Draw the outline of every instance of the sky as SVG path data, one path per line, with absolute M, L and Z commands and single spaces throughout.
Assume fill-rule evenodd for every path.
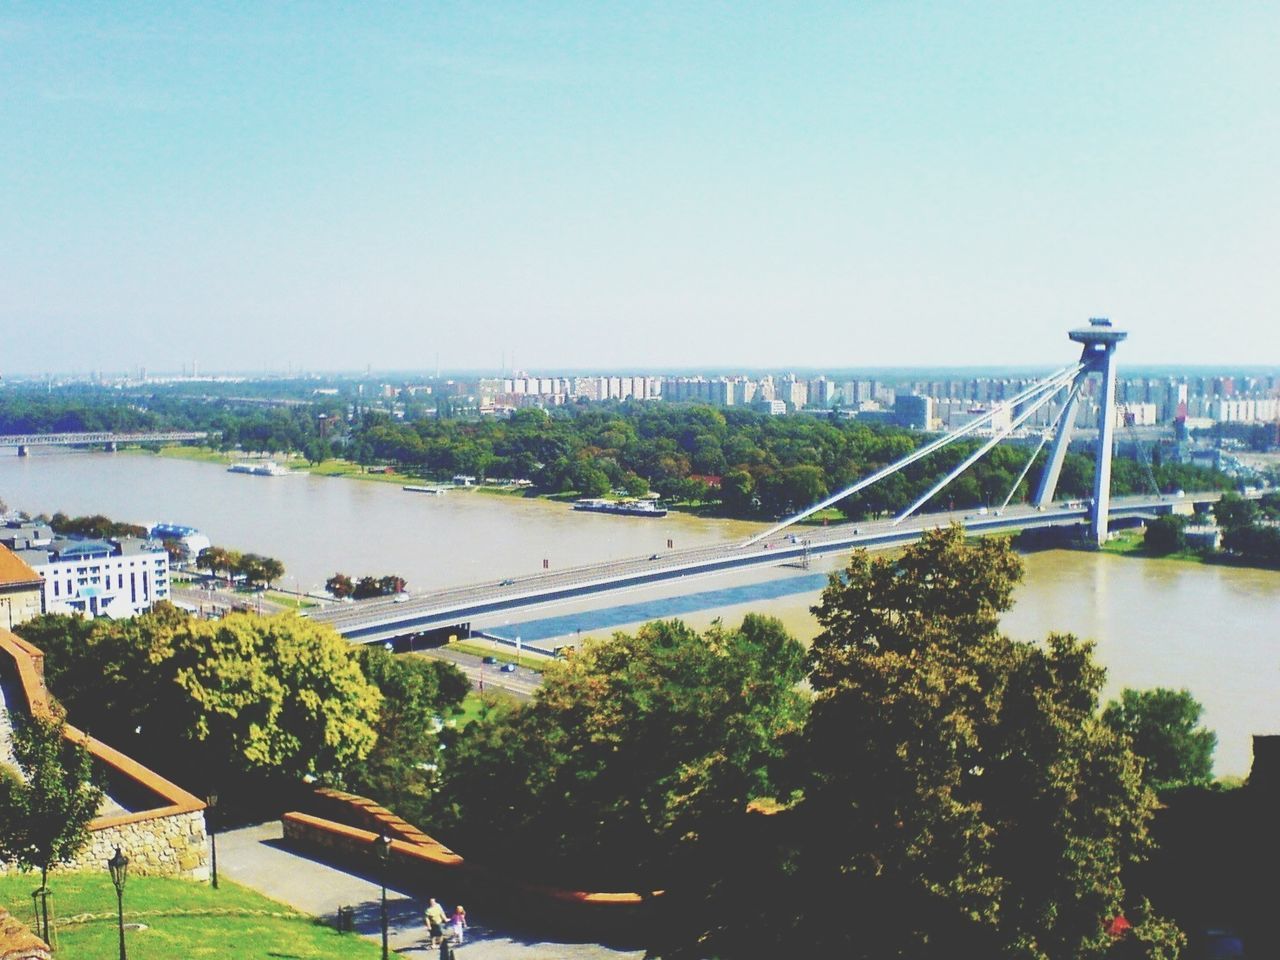
M 273 369 L 530 369 L 1061 365 L 1075 355 L 1065 331 L 1101 314 L 1130 332 L 1119 363 L 1280 363 L 1280 4 L 1136 2 L 595 3 L 41 3 L 0 4 L 0 374 L 82 370 Z

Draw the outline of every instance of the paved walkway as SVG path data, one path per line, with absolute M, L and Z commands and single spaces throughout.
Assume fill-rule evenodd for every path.
M 288 848 L 282 843 L 282 830 L 279 821 L 221 833 L 217 837 L 219 874 L 309 914 L 332 919 L 340 906 L 354 906 L 357 931 L 362 935 L 380 941 L 380 886 L 376 881 L 358 873 L 336 868 Z M 458 957 L 473 960 L 641 960 L 645 952 L 619 950 L 592 943 L 531 942 L 507 931 L 491 929 L 469 910 L 469 920 L 473 922 L 466 943 L 456 949 Z M 424 903 L 401 890 L 388 887 L 389 942 L 394 952 L 400 957 L 435 958 L 439 952 L 429 949 L 422 918 Z M 437 897 L 448 912 L 456 905 L 445 889 Z

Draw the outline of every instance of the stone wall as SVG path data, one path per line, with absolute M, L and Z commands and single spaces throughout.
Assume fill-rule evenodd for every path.
M 129 796 L 144 798 L 144 803 L 103 813 L 89 824 L 89 842 L 71 864 L 56 869 L 103 869 L 118 845 L 130 861 L 130 871 L 140 875 L 159 875 L 207 879 L 209 850 L 204 817 L 204 802 L 128 756 L 67 724 L 65 731 L 67 739 L 85 748 L 110 782 L 127 786 Z M 0 627 L 0 673 L 6 677 L 5 691 L 8 708 L 32 715 L 52 716 L 53 708 L 43 682 L 43 655 L 38 649 Z M 6 866 L 0 862 L 0 873 L 6 872 Z
M 91 831 L 89 842 L 68 869 L 103 869 L 118 845 L 130 861 L 129 874 L 174 876 L 200 880 L 208 879 L 209 844 L 202 811 L 193 811 L 102 827 Z
M 0 960 L 50 960 L 52 955 L 49 947 L 24 924 L 11 915 L 8 911 L 0 906 Z

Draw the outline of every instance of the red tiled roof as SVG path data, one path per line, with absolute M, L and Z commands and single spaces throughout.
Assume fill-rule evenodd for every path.
M 25 562 L 5 546 L 0 545 L 0 586 L 33 584 L 38 585 L 42 582 L 42 578 Z

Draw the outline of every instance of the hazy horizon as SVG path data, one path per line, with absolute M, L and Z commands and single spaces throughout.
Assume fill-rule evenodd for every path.
M 1065 332 L 1100 314 L 1129 331 L 1120 366 L 1187 365 L 1209 354 L 1219 368 L 1280 361 L 1275 242 L 1280 196 L 1273 160 L 1280 152 L 1279 7 L 1267 4 L 1023 6 L 973 4 L 645 5 L 612 8 L 583 3 L 301 8 L 239 3 L 210 6 L 87 1 L 64 7 L 17 1 L 0 13 L 0 123 L 10 134 L 0 158 L 0 326 L 7 334 L 0 370 L 6 376 L 64 370 L 344 368 L 576 370 L 975 367 L 1057 368 L 1078 355 Z
M 943 365 L 915 366 L 818 367 L 778 365 L 734 368 L 716 366 L 694 367 L 661 366 L 614 368 L 574 368 L 551 366 L 544 368 L 503 372 L 478 368 L 442 369 L 439 373 L 426 369 L 349 369 L 276 371 L 252 370 L 200 370 L 195 376 L 184 370 L 146 370 L 147 380 L 197 383 L 209 380 L 232 379 L 248 382 L 365 381 L 369 380 L 403 382 L 458 378 L 498 378 L 518 376 L 569 377 L 604 376 L 754 376 L 795 374 L 800 380 L 824 376 L 837 382 L 855 379 L 922 380 L 1040 377 L 1048 368 L 1036 365 L 949 366 Z M 1210 376 L 1276 376 L 1277 364 L 1198 363 L 1185 365 L 1145 364 L 1118 367 L 1119 379 Z M 135 378 L 137 370 L 105 370 L 87 371 L 63 370 L 0 377 L 0 383 L 42 384 L 49 378 L 83 384 L 97 376 L 106 381 Z

